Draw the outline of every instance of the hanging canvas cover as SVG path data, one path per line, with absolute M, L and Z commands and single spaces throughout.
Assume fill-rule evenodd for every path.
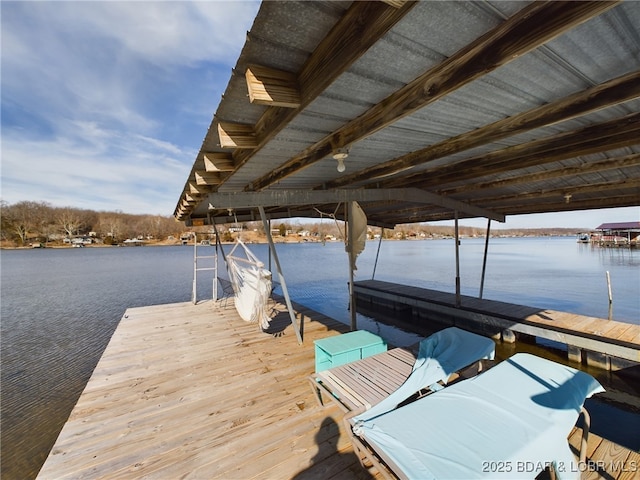
M 244 321 L 259 322 L 262 329 L 268 328 L 271 318 L 268 311 L 268 302 L 271 294 L 272 284 L 272 274 L 264 265 L 248 248 L 240 239 L 227 256 L 227 262 L 229 274 L 235 293 L 235 304 L 237 312 Z
M 353 255 L 351 258 L 351 270 L 357 270 L 356 262 L 358 255 L 365 249 L 367 234 L 367 218 L 365 213 L 361 207 L 357 202 L 353 202 L 353 209 L 351 210 L 353 215 L 352 223 L 354 232 L 352 237 L 353 241 L 352 250 L 353 248 Z M 349 252 L 349 244 L 345 247 Z

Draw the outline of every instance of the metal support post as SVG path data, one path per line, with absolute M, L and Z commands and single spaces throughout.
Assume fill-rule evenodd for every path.
M 353 220 L 354 202 L 350 201 L 348 204 L 347 227 L 347 244 L 349 263 L 349 287 L 351 328 L 351 332 L 357 330 L 357 322 L 356 301 L 354 291 L 354 274 L 353 267 L 355 263 L 353 247 L 354 241 Z
M 461 299 L 460 272 L 459 247 L 459 233 L 458 216 L 458 212 L 459 211 L 455 210 L 455 251 L 456 273 L 455 283 L 456 285 L 456 296 L 455 301 L 456 307 L 460 307 L 461 303 Z
M 381 245 L 382 240 L 384 235 L 384 227 L 381 227 L 381 230 L 379 242 L 377 251 L 372 276 L 372 280 L 374 280 L 376 270 L 378 261 L 379 253 Z
M 299 344 L 303 342 L 300 331 L 298 327 L 286 284 L 277 253 L 271 234 L 264 207 L 260 206 L 258 207 L 265 231 L 271 253 L 277 269 L 279 279 L 292 324 Z
M 482 271 L 481 278 L 479 297 L 481 300 L 483 297 L 483 292 L 485 276 L 488 250 L 489 241 L 490 235 L 490 231 L 491 219 L 488 219 L 485 242 Z

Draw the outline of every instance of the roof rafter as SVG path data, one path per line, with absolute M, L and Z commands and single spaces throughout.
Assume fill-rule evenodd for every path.
M 640 72 L 633 72 L 553 102 L 464 133 L 427 147 L 381 164 L 369 169 L 365 172 L 361 171 L 342 176 L 326 185 L 327 188 L 337 188 L 356 181 L 360 182 L 365 179 L 373 179 L 393 174 L 421 164 L 470 149 L 536 128 L 544 127 L 633 99 L 640 96 Z
M 318 96 L 340 75 L 367 51 L 413 8 L 416 2 L 407 2 L 398 8 L 381 2 L 354 2 L 347 11 L 316 49 L 299 72 L 297 79 L 300 98 L 300 105 L 296 108 L 269 106 L 255 126 L 257 149 L 261 148 L 269 141 Z M 254 152 L 249 150 L 234 151 L 234 160 L 238 168 L 245 163 L 253 156 Z
M 640 192 L 636 192 L 614 197 L 603 197 L 581 200 L 572 199 L 568 205 L 564 199 L 555 200 L 555 197 L 547 197 L 534 202 L 526 202 L 499 209 L 503 213 L 510 215 L 567 211 L 567 206 L 571 204 L 571 210 L 583 210 L 627 206 L 635 206 L 640 205 Z
M 299 108 L 300 104 L 300 95 L 295 74 L 259 65 L 250 65 L 247 69 L 245 75 L 250 102 L 258 104 L 291 108 Z
M 546 180 L 586 174 L 640 165 L 640 152 L 628 155 L 604 160 L 592 163 L 587 163 L 572 167 L 562 167 L 555 169 L 542 172 L 527 174 L 505 179 L 482 182 L 476 182 L 449 188 L 439 189 L 437 193 L 443 195 L 452 195 L 460 193 L 481 190 L 485 190 L 523 184 L 533 183 Z
M 568 202 L 566 198 L 568 194 L 570 199 L 572 196 L 587 193 L 596 193 L 604 191 L 609 191 L 613 189 L 619 190 L 632 189 L 640 187 L 640 180 L 636 179 L 629 179 L 622 181 L 617 180 L 578 186 L 570 186 L 553 189 L 549 189 L 533 190 L 527 193 L 522 193 L 518 195 L 518 200 L 537 199 L 542 199 L 545 197 L 562 197 Z M 484 205 L 489 205 L 493 203 L 501 202 L 512 197 L 511 195 L 501 195 L 493 197 L 484 197 L 478 200 Z
M 260 190 L 325 157 L 335 148 L 349 145 L 414 112 L 558 36 L 566 31 L 615 6 L 618 2 L 541 2 L 529 5 L 503 23 L 385 99 L 364 114 L 305 150 L 300 154 L 252 183 L 245 190 Z
M 461 160 L 445 167 L 426 169 L 419 172 L 390 179 L 380 184 L 387 188 L 392 188 L 400 184 L 422 188 L 478 177 L 479 173 L 483 176 L 519 168 L 524 168 L 578 156 L 585 155 L 637 144 L 640 137 L 640 113 L 633 113 L 622 118 L 586 127 L 580 130 L 559 134 L 554 136 L 517 145 L 493 152 Z

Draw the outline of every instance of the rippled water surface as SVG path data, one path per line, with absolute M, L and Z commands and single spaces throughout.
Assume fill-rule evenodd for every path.
M 193 247 L 131 247 L 127 248 L 42 249 L 1 252 L 1 295 L 2 479 L 29 479 L 36 475 L 125 310 L 130 307 L 189 301 L 191 296 L 193 265 Z M 626 249 L 608 250 L 578 244 L 572 238 L 537 238 L 533 239 L 494 239 L 490 244 L 484 292 L 486 298 L 606 318 L 609 312 L 605 271 L 610 271 L 613 294 L 613 319 L 640 324 L 640 252 Z M 278 253 L 293 300 L 344 322 L 349 323 L 347 284 L 348 274 L 346 254 L 341 243 L 315 244 L 278 244 Z M 454 244 L 452 240 L 396 241 L 382 243 L 375 278 L 453 292 L 455 283 Z M 461 245 L 462 294 L 478 295 L 484 239 L 467 239 Z M 358 259 L 357 280 L 371 278 L 379 243 L 371 241 Z M 365 328 L 378 330 L 389 342 L 406 345 L 413 337 L 360 316 Z M 211 298 L 211 274 L 198 281 L 198 299 Z M 268 263 L 267 245 L 252 245 L 251 250 Z

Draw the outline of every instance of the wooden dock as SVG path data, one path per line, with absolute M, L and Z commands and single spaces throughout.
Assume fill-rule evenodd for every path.
M 313 340 L 346 331 L 345 325 L 318 314 L 309 315 L 300 307 L 297 318 L 304 317 L 304 345 L 298 345 L 287 313 L 274 318 L 272 335 L 260 332 L 256 324 L 249 324 L 239 318 L 230 300 L 226 309 L 212 302 L 178 304 L 128 309 L 39 474 L 39 479 L 116 478 L 190 478 L 207 479 L 292 478 L 300 474 L 307 478 L 373 478 L 359 464 L 342 429 L 342 411 L 337 408 L 322 409 L 317 406 L 306 378 L 314 369 Z
M 420 332 L 421 323 L 427 326 L 433 321 L 437 325 L 456 325 L 488 335 L 493 335 L 505 332 L 515 332 L 543 338 L 568 345 L 569 356 L 572 360 L 607 369 L 617 370 L 635 365 L 640 361 L 640 325 L 620 322 L 570 313 L 472 297 L 462 295 L 460 305 L 456 306 L 456 294 L 376 280 L 354 282 L 358 310 L 362 307 L 373 309 L 386 307 L 399 312 L 398 317 L 408 319 L 402 327 Z
M 112 479 L 167 478 L 221 479 L 365 479 L 378 478 L 380 473 L 364 470 L 353 453 L 342 425 L 342 411 L 334 406 L 323 408 L 317 405 L 306 378 L 314 369 L 314 340 L 344 332 L 347 326 L 295 304 L 298 319 L 303 325 L 304 345 L 298 345 L 287 313 L 274 318 L 270 335 L 260 332 L 255 324 L 247 324 L 239 318 L 230 302 L 227 307 L 210 301 L 194 305 L 187 303 L 128 309 L 38 475 L 39 479 L 107 478 Z M 623 449 L 625 464 L 629 470 L 637 454 Z M 600 438 L 599 444 L 611 445 L 608 451 L 620 458 L 620 448 Z M 589 442 L 597 442 L 599 437 L 592 435 Z M 595 470 L 589 468 L 585 474 L 593 475 Z M 602 478 L 619 478 L 606 474 Z

